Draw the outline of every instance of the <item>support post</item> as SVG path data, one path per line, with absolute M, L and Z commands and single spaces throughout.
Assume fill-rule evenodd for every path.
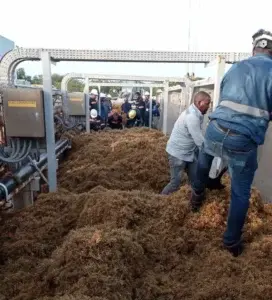
M 100 97 L 101 87 L 98 83 L 98 113 L 101 117 L 101 98 Z
M 68 92 L 66 91 L 62 91 L 62 97 L 63 107 L 64 117 L 66 121 L 68 117 L 69 117 L 68 104 Z
M 90 117 L 89 100 L 89 79 L 87 76 L 85 79 L 84 93 L 85 99 L 85 116 L 86 128 L 86 132 L 89 133 L 90 133 L 90 127 L 89 123 Z
M 46 131 L 46 135 L 48 167 L 48 176 L 49 192 L 56 192 L 57 188 L 57 174 L 56 169 L 57 167 L 55 149 L 55 139 L 54 118 L 54 114 L 52 94 L 52 90 L 51 67 L 51 58 L 49 52 L 41 52 L 41 57 L 43 73 L 43 82 L 44 102 L 45 124 Z
M 221 82 L 223 78 L 225 71 L 226 62 L 225 64 L 225 58 L 221 56 L 218 56 L 216 64 L 216 70 L 214 86 L 213 104 L 213 108 L 212 109 L 214 110 L 218 104 L 219 99 L 220 95 L 220 88 Z
M 150 87 L 150 94 L 149 109 L 149 128 L 152 128 L 152 119 L 153 115 L 152 110 L 152 100 L 153 102 L 152 97 L 152 87 Z
M 169 81 L 165 81 L 164 87 L 164 91 L 163 106 L 163 132 L 166 136 L 167 132 L 167 128 L 168 106 L 168 95 L 169 85 Z

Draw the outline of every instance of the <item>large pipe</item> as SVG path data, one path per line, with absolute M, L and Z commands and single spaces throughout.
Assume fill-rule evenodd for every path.
M 1 183 L 0 188 L 0 199 L 5 199 L 6 197 L 5 188 L 1 185 L 3 185 L 7 188 L 8 194 L 12 193 L 14 190 L 27 180 L 30 176 L 34 174 L 38 170 L 30 163 L 24 166 L 20 169 L 10 178 L 6 178 L 1 181 L 0 182 Z M 56 156 L 57 158 L 69 145 L 69 140 L 61 140 L 56 142 L 55 150 Z M 47 163 L 47 153 L 42 153 L 44 154 L 41 154 L 39 162 L 37 162 L 37 167 L 40 169 L 46 165 Z

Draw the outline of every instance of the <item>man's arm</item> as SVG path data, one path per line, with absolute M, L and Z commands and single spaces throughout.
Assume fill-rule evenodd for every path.
M 186 123 L 188 130 L 192 137 L 195 143 L 199 148 L 201 147 L 204 140 L 204 137 L 202 133 L 200 120 L 199 119 L 198 117 L 192 114 L 190 114 L 186 116 Z

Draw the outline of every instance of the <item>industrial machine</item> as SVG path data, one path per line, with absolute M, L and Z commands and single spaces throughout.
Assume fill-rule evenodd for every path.
M 2 90 L 0 106 L 0 131 L 1 135 L 0 154 L 0 209 L 7 209 L 13 207 L 16 209 L 24 207 L 33 203 L 35 193 L 39 191 L 42 183 L 48 183 L 45 172 L 50 158 L 47 154 L 47 136 L 46 124 L 49 118 L 46 118 L 46 114 L 43 89 L 37 88 L 23 88 L 6 88 Z M 69 116 L 64 108 L 63 97 L 62 93 L 54 93 L 53 104 L 54 123 L 52 126 L 55 136 L 55 153 L 57 160 L 64 151 L 70 148 L 70 141 L 66 138 L 61 137 L 63 132 L 74 128 L 67 120 Z

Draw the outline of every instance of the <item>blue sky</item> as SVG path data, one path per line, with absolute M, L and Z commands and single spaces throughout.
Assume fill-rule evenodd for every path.
M 49 48 L 98 49 L 163 50 L 188 51 L 218 51 L 251 52 L 251 35 L 261 27 L 272 31 L 271 18 L 272 1 L 266 0 L 260 0 L 251 4 L 245 0 L 230 0 L 226 1 L 220 0 L 169 0 L 160 4 L 153 0 L 139 0 L 135 1 L 127 0 L 78 0 L 74 2 L 69 2 L 62 0 L 54 1 L 53 5 L 44 0 L 4 1 L 1 5 L 1 11 L 8 12 L 0 16 L 0 34 L 14 41 L 19 47 Z M 167 64 L 105 63 L 91 62 L 87 63 L 73 62 L 61 62 L 52 67 L 52 72 L 63 74 L 71 72 L 142 75 L 173 76 L 182 76 L 188 71 L 194 71 L 197 76 L 212 76 L 213 69 L 204 69 L 203 65 Z M 18 67 L 24 67 L 27 73 L 32 75 L 41 73 L 41 66 L 39 62 L 24 62 Z M 191 29 L 190 40 L 188 36 L 189 23 Z M 9 17 L 12 10 L 12 21 Z

